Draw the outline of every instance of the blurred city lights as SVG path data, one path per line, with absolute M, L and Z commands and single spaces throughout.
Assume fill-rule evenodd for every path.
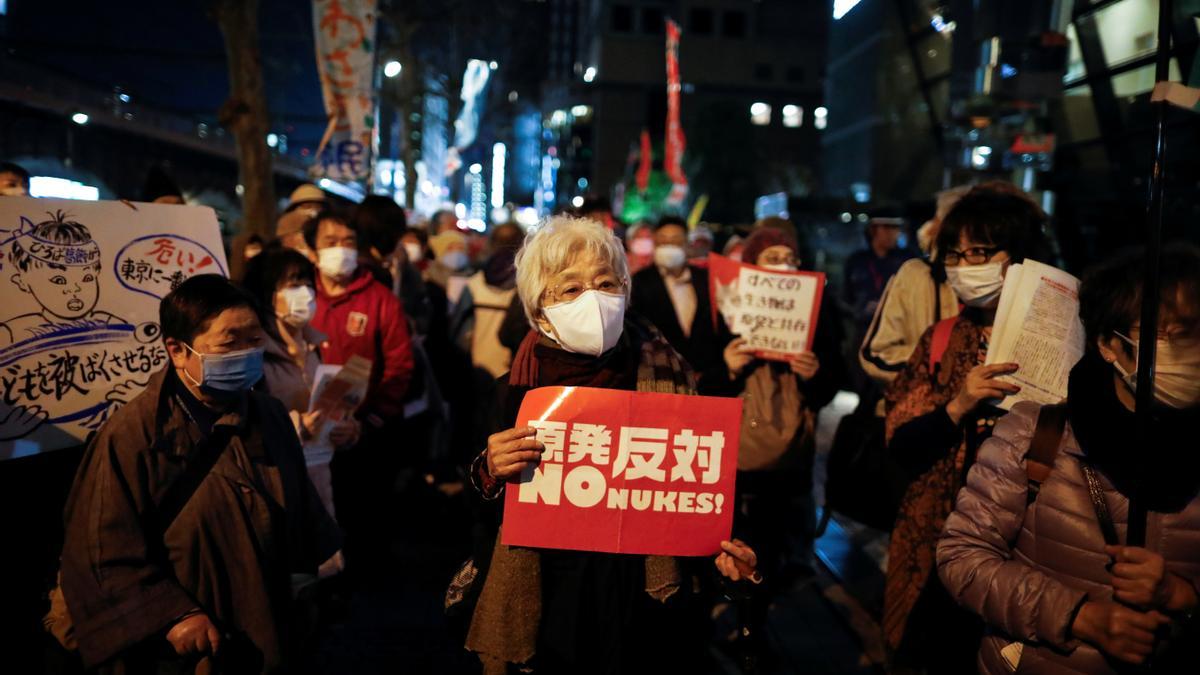
M 586 83 L 590 83 L 594 81 L 597 75 L 597 68 L 593 66 L 589 66 L 585 71 L 583 75 L 583 79 Z
M 571 114 L 577 118 L 584 117 L 588 116 L 591 112 L 591 108 L 586 105 L 576 105 L 571 108 Z
M 482 172 L 482 165 L 478 163 L 474 163 L 468 168 L 469 173 L 477 175 Z
M 843 17 L 861 1 L 859 0 L 834 0 L 833 7 L 833 13 L 832 17 L 835 21 Z
M 504 143 L 495 143 L 493 147 L 492 161 L 491 190 L 491 198 L 490 202 L 492 207 L 497 208 L 502 207 L 504 203 L 505 165 L 507 153 L 507 149 Z
M 81 112 L 76 112 L 71 116 L 71 120 L 76 124 L 81 125 L 87 124 L 90 118 L 88 114 Z
M 579 208 L 583 206 L 584 202 L 584 198 L 581 196 L 575 196 L 572 200 L 572 204 L 575 208 Z
M 74 199 L 95 201 L 99 199 L 99 188 L 76 181 L 56 177 L 44 176 L 31 176 L 29 183 L 29 196 L 34 197 Z
M 762 126 L 769 125 L 771 114 L 771 106 L 764 102 L 755 102 L 750 106 L 751 120 L 752 124 Z
M 826 107 L 822 106 L 814 109 L 814 125 L 816 129 L 821 130 L 826 129 L 828 122 L 828 111 Z
M 266 142 L 269 148 L 276 148 L 278 145 L 278 135 L 274 133 L 269 133 L 266 138 Z
M 492 70 L 497 70 L 498 68 L 498 62 L 494 61 L 490 61 L 489 64 L 489 68 Z
M 783 116 L 783 124 L 785 127 L 796 128 L 802 126 L 803 116 L 803 108 L 797 105 L 788 104 L 784 106 L 782 110 Z
M 386 78 L 393 78 L 399 75 L 402 71 L 402 65 L 399 61 L 391 60 L 386 63 L 383 71 Z

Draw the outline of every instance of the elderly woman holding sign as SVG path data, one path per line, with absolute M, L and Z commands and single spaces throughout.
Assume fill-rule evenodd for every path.
M 496 542 L 487 562 L 479 555 L 478 597 L 465 646 L 478 654 L 487 673 L 503 673 L 512 665 L 538 673 L 631 673 L 665 669 L 699 655 L 697 635 L 684 635 L 687 618 L 678 616 L 687 591 L 683 560 L 667 557 L 519 548 Z M 556 216 L 530 235 L 516 259 L 518 291 L 532 328 L 516 354 L 510 374 L 500 378 L 502 415 L 486 449 L 472 465 L 472 480 L 486 499 L 497 499 L 507 482 L 518 480 L 524 469 L 538 465 L 545 447 L 532 428 L 512 428 L 525 393 L 537 387 L 561 385 L 694 395 L 692 372 L 652 326 L 625 314 L 630 282 L 623 246 L 600 223 Z M 723 543 L 715 565 L 726 578 L 757 578 L 755 553 L 737 540 Z

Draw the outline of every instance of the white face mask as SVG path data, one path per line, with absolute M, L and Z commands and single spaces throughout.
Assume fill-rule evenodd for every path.
M 623 331 L 623 322 L 626 305 L 625 295 L 605 293 L 590 289 L 572 301 L 544 308 L 543 313 L 553 329 L 549 332 L 542 330 L 567 351 L 594 356 L 599 356 L 615 346 Z
M 279 318 L 292 327 L 301 327 L 310 322 L 316 310 L 316 299 L 314 291 L 308 286 L 283 288 L 279 293 L 287 307 L 287 312 Z
M 758 266 L 768 270 L 783 272 L 792 272 L 797 271 L 796 266 L 785 263 L 781 263 L 779 264 L 763 264 Z
M 349 277 L 357 268 L 357 249 L 342 247 L 330 247 L 322 249 L 317 252 L 317 266 L 324 275 L 335 279 Z
M 654 252 L 654 258 L 655 264 L 670 271 L 677 271 L 682 269 L 686 263 L 686 252 L 682 247 L 675 245 L 659 245 Z
M 469 261 L 466 253 L 462 251 L 451 251 L 443 254 L 440 260 L 443 266 L 453 271 L 460 271 L 467 267 Z
M 993 262 L 980 265 L 946 267 L 947 279 L 950 286 L 959 299 L 965 304 L 972 307 L 986 307 L 999 297 L 1004 283 L 1004 262 Z
M 417 263 L 424 259 L 424 251 L 422 247 L 419 243 L 411 242 L 407 242 L 403 244 L 408 260 L 412 263 Z
M 1172 345 L 1169 341 L 1160 339 L 1156 342 L 1155 397 L 1160 403 L 1176 409 L 1190 408 L 1200 403 L 1200 349 L 1193 348 L 1185 349 Z M 1136 394 L 1137 368 L 1129 373 L 1115 360 L 1113 364 L 1127 386 Z M 1118 332 L 1117 336 L 1132 346 L 1136 355 L 1138 348 L 1138 342 Z

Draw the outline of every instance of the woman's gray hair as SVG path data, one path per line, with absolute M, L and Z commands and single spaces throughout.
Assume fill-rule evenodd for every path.
M 619 240 L 603 224 L 593 220 L 561 215 L 548 218 L 530 232 L 515 259 L 518 293 L 531 326 L 537 329 L 537 318 L 541 308 L 541 303 L 554 276 L 572 264 L 580 254 L 589 254 L 607 262 L 621 283 L 628 301 L 631 286 L 625 250 Z

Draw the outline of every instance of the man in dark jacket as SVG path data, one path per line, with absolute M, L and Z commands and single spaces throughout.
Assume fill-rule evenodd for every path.
M 114 414 L 88 446 L 68 500 L 62 566 L 62 588 L 85 665 L 110 673 L 188 672 L 212 668 L 231 673 L 276 673 L 288 670 L 291 574 L 316 572 L 321 561 L 336 560 L 341 537 L 309 481 L 300 444 L 285 408 L 277 400 L 249 389 L 262 375 L 262 330 L 251 297 L 221 276 L 201 275 L 186 281 L 161 302 L 160 319 L 169 362 L 137 397 Z
M 683 220 L 667 217 L 657 225 L 654 236 L 655 240 L 654 265 L 641 270 L 632 277 L 631 308 L 655 325 L 674 349 L 699 373 L 721 363 L 721 350 L 715 338 L 707 270 L 688 265 L 686 251 L 687 233 Z

